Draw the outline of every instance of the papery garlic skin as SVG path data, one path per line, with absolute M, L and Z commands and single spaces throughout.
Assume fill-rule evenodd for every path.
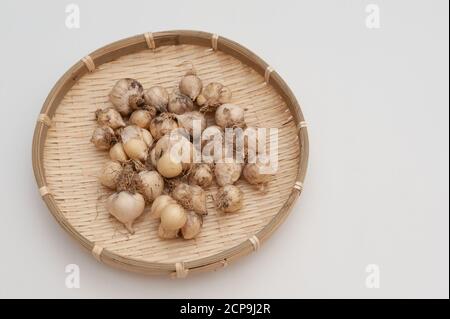
M 180 93 L 181 93 L 187 96 L 193 101 L 195 101 L 195 100 L 202 90 L 203 86 L 201 79 L 196 75 L 194 74 L 186 74 L 181 80 L 179 86 Z
M 178 204 L 169 204 L 162 209 L 160 219 L 161 217 L 161 226 L 166 230 L 177 230 L 183 227 L 186 222 L 187 218 L 184 208 Z
M 98 109 L 95 113 L 97 121 L 97 123 L 101 126 L 108 126 L 115 130 L 126 125 L 122 117 L 118 111 L 111 107 L 104 109 Z
M 245 120 L 245 113 L 243 108 L 237 105 L 233 104 L 223 104 L 217 108 L 215 115 L 216 124 L 223 128 L 223 129 L 228 128 L 245 128 L 246 125 Z
M 124 78 L 117 81 L 112 89 L 109 94 L 109 98 L 111 102 L 119 113 L 123 116 L 128 116 L 132 111 L 145 104 L 143 96 L 143 88 L 141 84 L 136 80 L 128 78 Z
M 109 150 L 113 144 L 117 141 L 117 139 L 113 130 L 113 129 L 108 126 L 106 126 L 96 127 L 91 138 L 91 142 L 100 150 Z
M 164 180 L 158 172 L 154 171 L 142 171 L 138 173 L 139 178 L 139 182 L 138 184 L 140 193 L 142 193 L 147 201 L 150 202 L 154 201 L 156 198 L 162 194 L 164 187 Z
M 189 111 L 192 111 L 194 107 L 192 100 L 187 96 L 178 92 L 174 92 L 170 95 L 169 99 L 168 108 L 167 108 L 169 112 L 176 114 L 182 114 Z
M 109 188 L 114 189 L 116 188 L 119 178 L 123 170 L 122 166 L 119 162 L 110 160 L 111 161 L 108 161 L 103 165 L 99 180 L 101 184 Z
M 146 110 L 141 109 L 133 112 L 130 117 L 129 120 L 130 123 L 142 128 L 147 128 L 149 125 L 153 117 L 152 116 L 150 112 Z
M 187 219 L 185 224 L 181 229 L 181 233 L 184 239 L 192 239 L 196 237 L 200 232 L 202 227 L 203 222 L 203 218 L 199 215 L 193 212 L 188 212 L 187 215 Z
M 176 204 L 176 202 L 171 196 L 167 195 L 161 195 L 157 197 L 156 197 L 153 202 L 151 207 L 150 214 L 151 218 L 155 218 L 159 219 L 163 208 L 170 204 Z
M 144 96 L 145 101 L 147 105 L 153 106 L 160 112 L 165 112 L 167 111 L 167 107 L 169 100 L 169 95 L 165 88 L 161 86 L 154 86 L 145 91 Z
M 109 149 L 110 158 L 113 160 L 121 162 L 125 162 L 128 160 L 128 156 L 127 156 L 123 147 L 123 144 L 120 142 L 112 146 L 110 150 Z
M 123 224 L 131 234 L 134 234 L 133 223 L 144 211 L 145 203 L 144 197 L 138 193 L 133 194 L 126 191 L 121 191 L 121 192 L 112 194 L 106 201 L 106 207 L 107 211 Z
M 240 188 L 234 185 L 227 185 L 220 188 L 215 198 L 215 204 L 217 209 L 225 213 L 231 213 L 235 212 L 239 210 L 243 207 L 243 193 Z

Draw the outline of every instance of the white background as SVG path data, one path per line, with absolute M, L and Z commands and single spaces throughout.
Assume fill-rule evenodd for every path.
M 81 29 L 68 29 L 65 25 L 67 1 L 2 1 L 0 5 L 0 131 L 1 146 L 0 297 L 80 297 L 195 298 L 268 297 L 273 298 L 358 297 L 449 297 L 449 165 L 448 138 L 449 134 L 448 77 L 448 1 L 356 1 L 260 1 L 226 0 L 221 2 L 205 1 L 78 1 L 81 12 Z M 283 77 L 297 96 L 310 126 L 310 164 L 304 193 L 287 220 L 261 250 L 218 272 L 208 273 L 178 281 L 157 277 L 147 277 L 112 269 L 97 262 L 55 222 L 38 194 L 31 166 L 31 143 L 35 122 L 45 98 L 56 81 L 73 63 L 98 47 L 119 39 L 148 31 L 160 31 L 172 29 L 196 29 L 220 34 L 247 46 L 273 66 Z M 72 263 L 79 264 L 81 272 L 81 288 L 68 290 L 65 285 L 65 266 Z M 380 6 L 381 29 L 367 29 L 365 8 L 371 2 Z M 380 289 L 368 289 L 365 284 L 367 264 L 377 264 L 380 269 Z

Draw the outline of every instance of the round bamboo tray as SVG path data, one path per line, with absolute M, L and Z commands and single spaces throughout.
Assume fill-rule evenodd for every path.
M 210 33 L 194 31 L 169 31 L 138 35 L 112 43 L 95 51 L 72 66 L 59 80 L 49 94 L 40 112 L 33 139 L 33 166 L 40 193 L 51 212 L 60 225 L 100 261 L 106 264 L 123 269 L 148 274 L 169 274 L 175 277 L 184 277 L 188 274 L 224 267 L 237 259 L 258 249 L 261 245 L 285 219 L 302 191 L 308 157 L 308 138 L 305 121 L 296 98 L 281 77 L 265 62 L 249 50 L 230 40 Z M 157 236 L 157 223 L 144 214 L 135 223 L 136 234 L 130 236 L 122 225 L 105 211 L 104 202 L 108 191 L 99 184 L 96 176 L 109 153 L 99 151 L 89 142 L 95 123 L 94 111 L 98 108 L 110 105 L 107 95 L 116 80 L 126 77 L 136 78 L 147 88 L 151 85 L 161 85 L 171 90 L 186 71 L 187 64 L 192 63 L 203 82 L 219 81 L 230 87 L 233 93 L 232 102 L 246 107 L 246 120 L 250 126 L 273 128 L 278 128 L 279 168 L 275 180 L 269 184 L 267 193 L 261 194 L 244 181 L 237 181 L 245 193 L 244 207 L 240 212 L 233 214 L 220 214 L 215 211 L 211 196 L 208 196 L 208 215 L 205 219 L 202 231 L 195 240 L 160 240 Z M 207 193 L 213 195 L 217 189 L 213 186 Z

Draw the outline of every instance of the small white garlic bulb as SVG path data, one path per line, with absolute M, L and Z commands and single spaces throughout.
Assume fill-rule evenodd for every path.
M 158 172 L 154 171 L 142 171 L 138 173 L 138 184 L 139 190 L 144 196 L 147 201 L 151 202 L 155 200 L 159 196 L 162 194 L 164 187 L 164 180 Z
M 203 85 L 201 79 L 194 73 L 196 72 L 188 72 L 181 80 L 179 86 L 180 93 L 181 93 L 187 96 L 192 100 L 195 101 L 195 100 L 202 90 Z
M 157 162 L 157 169 L 158 171 L 163 177 L 170 178 L 176 177 L 182 173 L 183 167 L 180 159 L 175 157 L 177 157 L 178 156 L 173 156 L 170 152 L 170 151 L 165 153 L 161 156 Z
M 128 156 L 127 156 L 123 147 L 123 145 L 120 141 L 113 146 L 111 148 L 109 152 L 110 156 L 111 159 L 117 161 L 121 162 L 125 162 L 128 160 Z
M 91 138 L 91 141 L 98 149 L 103 150 L 109 150 L 113 144 L 117 141 L 117 139 L 113 130 L 113 129 L 108 126 L 102 126 L 95 129 Z
M 203 188 L 208 188 L 211 184 L 213 179 L 213 175 L 212 170 L 210 165 L 205 163 L 198 163 L 200 164 L 195 164 L 189 172 L 189 183 L 192 185 L 198 185 Z
M 192 210 L 197 213 L 203 215 L 207 215 L 206 198 L 206 193 L 200 186 L 196 185 L 191 185 L 184 183 L 180 183 L 176 185 L 172 192 L 172 197 L 185 208 L 189 210 Z
M 129 120 L 130 123 L 142 128 L 146 128 L 149 126 L 151 119 L 152 121 L 152 116 L 150 112 L 146 110 L 140 109 L 133 112 L 130 117 Z
M 144 96 L 145 101 L 147 105 L 154 106 L 157 110 L 161 112 L 165 112 L 167 111 L 167 107 L 169 100 L 169 95 L 163 86 L 154 86 L 145 91 Z
M 159 219 L 161 215 L 162 209 L 166 207 L 167 205 L 172 204 L 176 204 L 176 202 L 171 196 L 167 195 L 160 195 L 153 201 L 150 212 L 150 217 Z
M 122 166 L 119 162 L 110 160 L 105 163 L 102 169 L 99 179 L 101 184 L 109 188 L 114 189 L 116 188 L 119 178 L 123 170 Z
M 201 113 L 197 111 L 193 111 L 189 112 L 185 112 L 184 114 L 178 115 L 176 117 L 178 121 L 180 127 L 184 128 L 190 135 L 190 136 L 194 136 L 194 127 L 195 129 L 195 133 L 199 134 L 198 138 L 202 138 L 201 137 L 202 132 L 206 129 L 207 124 L 205 116 Z
M 240 188 L 234 185 L 227 185 L 220 188 L 216 196 L 215 201 L 216 208 L 221 211 L 227 213 L 232 213 L 237 211 L 242 208 L 243 204 L 243 193 Z
M 216 177 L 216 181 L 219 186 L 223 186 L 233 184 L 239 179 L 242 172 L 242 164 L 238 163 L 234 159 L 231 163 L 225 162 L 219 162 L 215 164 L 214 172 Z
M 166 230 L 178 230 L 183 227 L 186 222 L 187 218 L 184 208 L 178 204 L 169 204 L 162 209 L 160 219 L 161 217 L 161 226 Z
M 205 86 L 202 92 L 197 98 L 197 104 L 203 107 L 199 110 L 202 112 L 210 111 L 214 111 L 220 105 L 225 103 L 229 103 L 231 100 L 232 94 L 230 89 L 220 83 L 216 82 L 212 82 Z
M 258 158 L 255 163 L 250 163 L 246 164 L 243 170 L 243 175 L 246 180 L 251 184 L 256 186 L 260 191 L 264 191 L 268 183 L 272 180 L 274 176 L 272 172 L 272 169 L 270 165 L 270 161 L 263 161 Z
M 118 111 L 111 107 L 109 107 L 105 109 L 98 109 L 95 113 L 97 121 L 100 126 L 108 126 L 112 128 L 113 129 L 117 129 L 126 125 L 122 117 Z
M 168 111 L 175 114 L 182 114 L 189 111 L 192 111 L 194 107 L 192 100 L 187 96 L 178 92 L 175 91 L 170 95 L 169 100 L 168 107 Z
M 144 161 L 147 157 L 149 145 L 147 144 L 153 142 L 150 134 L 147 135 L 144 130 L 137 126 L 133 125 L 128 125 L 130 126 L 125 127 L 121 133 L 122 142 L 125 153 L 132 159 L 137 160 Z M 142 135 L 145 134 L 146 138 Z
M 152 135 L 158 141 L 161 137 L 175 129 L 179 128 L 178 122 L 174 114 L 165 112 L 158 115 L 158 116 L 151 120 L 149 128 Z
M 119 113 L 124 116 L 128 116 L 131 112 L 139 107 L 143 106 L 145 103 L 143 96 L 143 88 L 141 84 L 135 79 L 125 78 L 117 81 L 112 89 L 109 94 L 109 98 L 111 102 Z
M 245 113 L 243 108 L 237 105 L 233 104 L 223 104 L 217 108 L 215 115 L 216 124 L 223 128 L 223 129 L 228 128 L 245 128 L 246 124 L 244 114 Z
M 184 239 L 192 239 L 196 237 L 200 232 L 202 227 L 203 221 L 203 217 L 193 212 L 188 212 L 187 215 L 187 219 L 185 224 L 181 229 L 181 233 Z
M 107 211 L 123 224 L 131 234 L 134 234 L 133 223 L 142 213 L 144 211 L 145 203 L 144 197 L 138 193 L 133 194 L 129 192 L 125 191 L 120 191 L 122 192 L 112 194 L 106 201 L 106 207 Z

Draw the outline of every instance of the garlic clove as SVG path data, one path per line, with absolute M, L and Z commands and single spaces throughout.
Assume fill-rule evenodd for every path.
M 186 74 L 181 80 L 179 86 L 180 93 L 181 93 L 187 96 L 192 100 L 194 101 L 200 93 L 202 90 L 203 85 L 201 80 L 197 75 L 193 74 Z
M 198 134 L 198 137 L 201 137 L 202 132 L 206 129 L 207 124 L 205 116 L 201 113 L 197 111 L 190 111 L 192 112 L 187 112 L 180 115 L 176 115 L 177 121 L 178 119 L 179 126 L 183 128 L 188 132 L 190 136 L 194 136 L 194 133 Z
M 192 111 L 194 107 L 193 104 L 192 100 L 187 96 L 178 92 L 174 92 L 170 95 L 169 100 L 168 107 L 168 111 L 175 114 L 182 114 L 188 111 Z
M 141 84 L 135 79 L 125 78 L 126 79 L 121 79 L 116 82 L 109 94 L 109 98 L 111 102 L 115 107 L 118 112 L 123 116 L 128 116 L 133 110 L 139 108 L 137 107 L 143 106 L 145 102 L 143 96 L 143 88 Z
M 121 162 L 125 162 L 128 160 L 128 156 L 126 154 L 124 150 L 123 145 L 120 141 L 113 146 L 112 146 L 109 152 L 110 156 L 111 159 L 117 161 Z
M 164 180 L 158 172 L 154 171 L 142 171 L 138 173 L 139 180 L 138 185 L 140 193 L 144 195 L 145 199 L 150 202 L 154 201 L 156 198 L 162 194 L 164 187 Z
M 161 156 L 157 162 L 157 166 L 156 166 L 159 173 L 164 177 L 168 178 L 172 178 L 177 176 L 181 174 L 183 167 L 181 162 L 179 158 L 175 158 L 169 151 Z
M 225 213 L 232 213 L 237 211 L 241 209 L 243 205 L 243 193 L 240 188 L 234 185 L 227 185 L 220 188 L 215 198 L 215 204 L 217 209 Z
M 176 202 L 171 196 L 167 195 L 161 195 L 157 197 L 156 197 L 152 204 L 151 208 L 150 213 L 151 218 L 155 218 L 159 219 L 160 218 L 162 209 L 165 207 L 169 204 L 176 204 Z
M 113 129 L 117 129 L 126 125 L 122 117 L 118 111 L 111 107 L 104 109 L 98 109 L 95 113 L 97 121 L 97 123 L 101 126 L 108 126 L 112 128 Z
M 174 114 L 165 112 L 160 114 L 151 121 L 149 126 L 151 135 L 158 141 L 161 137 L 175 129 L 179 128 L 178 122 Z
M 160 112 L 165 112 L 167 111 L 167 107 L 169 100 L 169 95 L 163 86 L 155 86 L 150 88 L 144 93 L 144 97 L 146 104 L 147 104 L 154 107 Z
M 217 184 L 220 186 L 230 185 L 235 183 L 240 177 L 242 172 L 242 164 L 238 163 L 234 161 L 234 162 L 230 163 L 224 162 L 219 162 L 215 164 L 214 172 L 216 179 Z
M 149 125 L 153 117 L 149 111 L 141 109 L 140 109 L 133 112 L 130 117 L 129 120 L 130 123 L 142 128 L 147 128 Z
M 160 219 L 161 217 L 161 226 L 166 230 L 178 230 L 183 227 L 186 222 L 187 218 L 184 208 L 178 204 L 169 204 L 162 209 Z
M 132 234 L 134 234 L 133 223 L 142 213 L 144 211 L 145 203 L 144 197 L 138 193 L 133 194 L 129 192 L 124 191 L 112 194 L 107 200 L 106 203 L 106 208 L 108 212 L 112 215 L 119 221 L 124 224 L 128 231 Z
M 216 124 L 223 128 L 223 129 L 228 128 L 245 128 L 246 126 L 244 113 L 245 113 L 243 108 L 237 105 L 233 104 L 223 104 L 217 108 L 215 115 Z
M 196 237 L 200 232 L 203 224 L 203 218 L 199 215 L 193 212 L 188 212 L 187 215 L 187 219 L 185 224 L 181 229 L 181 233 L 184 239 L 192 239 Z
M 109 188 L 114 189 L 116 188 L 119 178 L 123 170 L 122 166 L 119 162 L 110 160 L 106 162 L 102 168 L 102 170 L 99 179 L 101 184 Z
M 113 129 L 108 126 L 100 126 L 95 129 L 91 138 L 91 141 L 98 149 L 103 150 L 109 150 L 113 144 L 117 141 L 117 139 L 113 130 Z

